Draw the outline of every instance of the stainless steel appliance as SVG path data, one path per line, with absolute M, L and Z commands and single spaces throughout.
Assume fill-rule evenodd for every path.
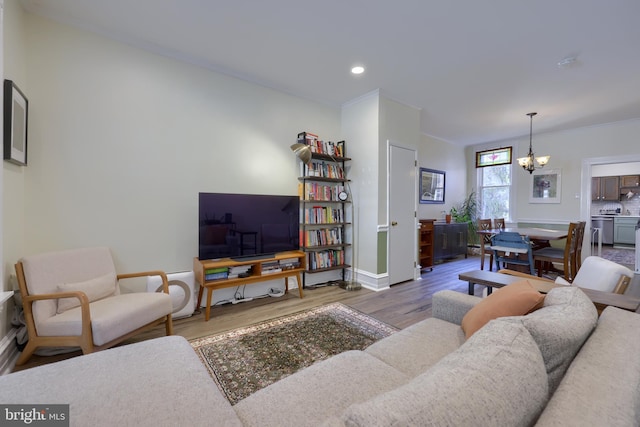
M 602 241 L 602 244 L 613 244 L 614 227 L 613 216 L 608 216 L 605 215 L 601 216 L 592 216 L 592 225 L 591 223 L 592 230 L 596 228 L 600 229 L 601 236 L 595 237 L 597 238 L 601 237 Z
M 636 273 L 640 274 L 640 219 L 639 219 L 637 224 L 636 225 Z

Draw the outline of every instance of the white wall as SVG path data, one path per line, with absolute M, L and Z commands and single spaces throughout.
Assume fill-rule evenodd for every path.
M 12 252 L 5 262 L 13 264 L 19 256 L 49 250 L 105 244 L 113 250 L 119 272 L 159 269 L 169 272 L 191 269 L 193 256 L 197 256 L 197 196 L 199 191 L 271 194 L 297 194 L 297 160 L 289 148 L 299 131 L 308 130 L 328 139 L 338 139 L 341 113 L 337 110 L 141 50 L 28 14 L 26 21 L 27 39 L 28 94 L 30 102 L 29 166 L 24 169 L 24 206 L 6 206 L 11 218 L 24 211 L 24 244 L 16 232 L 12 242 L 22 246 L 20 253 Z
M 2 218 L 0 233 L 2 240 L 2 284 L 2 290 L 13 290 L 8 276 L 15 274 L 14 263 L 24 250 L 24 244 L 23 239 L 25 227 L 24 196 L 25 191 L 24 182 L 27 168 L 3 161 L 1 185 L 2 191 L 2 201 L 0 207 L 2 211 Z M 27 81 L 25 52 L 26 48 L 26 32 L 24 28 L 24 14 L 21 7 L 16 0 L 5 0 L 3 9 L 2 46 L 3 78 L 12 80 L 27 96 L 30 102 L 30 93 Z M 13 313 L 13 303 L 7 302 L 0 318 L 0 337 L 4 337 L 11 326 L 9 322 L 10 317 Z M 29 134 L 28 145 L 32 141 Z
M 444 219 L 442 211 L 446 211 L 448 213 L 453 206 L 457 205 L 465 199 L 467 195 L 467 165 L 464 147 L 457 146 L 426 135 L 422 135 L 419 153 L 419 167 L 441 170 L 445 172 L 445 204 L 420 204 L 418 208 L 418 219 Z
M 378 242 L 377 237 L 378 182 L 379 172 L 377 168 L 378 158 L 379 97 L 377 91 L 354 101 L 342 107 L 342 134 L 347 144 L 347 156 L 353 159 L 348 170 L 348 175 L 351 180 L 351 187 L 353 191 L 353 202 L 356 216 L 354 224 L 358 238 L 356 251 L 357 259 L 355 263 L 358 270 L 370 272 L 376 272 Z
M 596 165 L 592 166 L 592 171 L 591 175 L 594 177 L 632 175 L 640 175 L 640 162 L 629 162 L 627 163 L 614 163 L 610 164 Z
M 545 169 L 561 170 L 561 204 L 529 204 L 530 175 L 517 166 L 514 167 L 515 202 L 514 220 L 522 222 L 564 223 L 581 219 L 581 203 L 585 197 L 590 198 L 590 176 L 582 178 L 582 163 L 587 159 L 597 159 L 607 157 L 618 158 L 617 163 L 626 156 L 636 157 L 640 151 L 637 141 L 637 136 L 640 132 L 640 119 L 603 125 L 587 127 L 560 132 L 533 134 L 533 150 L 538 155 L 550 155 L 551 159 Z M 514 159 L 526 155 L 530 138 L 526 137 L 493 144 L 497 147 L 513 145 L 514 149 L 513 153 Z M 475 176 L 475 165 L 468 159 L 469 174 Z M 486 148 L 490 143 L 472 147 L 471 152 Z M 630 158 L 631 162 L 638 159 Z

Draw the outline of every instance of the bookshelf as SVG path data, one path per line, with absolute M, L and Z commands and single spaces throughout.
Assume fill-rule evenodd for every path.
M 434 258 L 434 227 L 435 219 L 426 219 L 422 220 L 419 220 L 420 227 L 419 228 L 419 240 L 418 238 L 419 246 L 418 250 L 419 256 L 419 262 L 421 270 L 428 268 L 433 272 Z
M 214 290 L 266 281 L 281 278 L 285 278 L 285 292 L 288 292 L 288 277 L 296 277 L 299 291 L 299 296 L 303 299 L 303 292 L 301 284 L 301 273 L 305 271 L 306 254 L 301 251 L 286 251 L 267 258 L 236 260 L 229 258 L 224 258 L 213 260 L 202 260 L 194 257 L 193 268 L 196 282 L 199 286 L 199 290 L 197 302 L 197 307 L 201 306 L 204 289 L 208 290 L 205 311 L 205 322 L 210 318 L 212 295 Z
M 352 245 L 347 240 L 346 228 L 351 225 L 347 210 L 351 203 L 349 192 L 346 163 L 352 159 L 346 157 L 346 145 L 344 141 L 332 142 L 320 140 L 317 135 L 302 131 L 297 137 L 297 142 L 309 146 L 312 153 L 311 161 L 307 164 L 300 162 L 299 184 L 300 208 L 300 249 L 306 253 L 306 268 L 303 275 L 303 287 L 306 287 L 306 275 L 341 269 L 342 280 L 345 281 L 345 270 L 351 266 L 346 262 L 347 252 Z

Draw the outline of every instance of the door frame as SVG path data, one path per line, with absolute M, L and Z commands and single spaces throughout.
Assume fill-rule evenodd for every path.
M 640 154 L 635 153 L 633 154 L 619 155 L 590 158 L 583 158 L 582 163 L 581 172 L 580 217 L 586 221 L 585 236 L 583 243 L 583 247 L 584 253 L 590 254 L 590 248 L 592 244 L 591 239 L 591 190 L 592 166 L 596 165 L 626 163 L 633 163 L 640 162 Z

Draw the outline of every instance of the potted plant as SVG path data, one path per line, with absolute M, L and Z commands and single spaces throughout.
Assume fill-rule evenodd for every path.
M 477 225 L 477 212 L 478 210 L 476 193 L 473 190 L 465 199 L 451 208 L 450 212 L 452 220 L 457 223 L 468 223 L 468 242 L 469 246 L 478 246 L 479 240 L 476 231 Z

